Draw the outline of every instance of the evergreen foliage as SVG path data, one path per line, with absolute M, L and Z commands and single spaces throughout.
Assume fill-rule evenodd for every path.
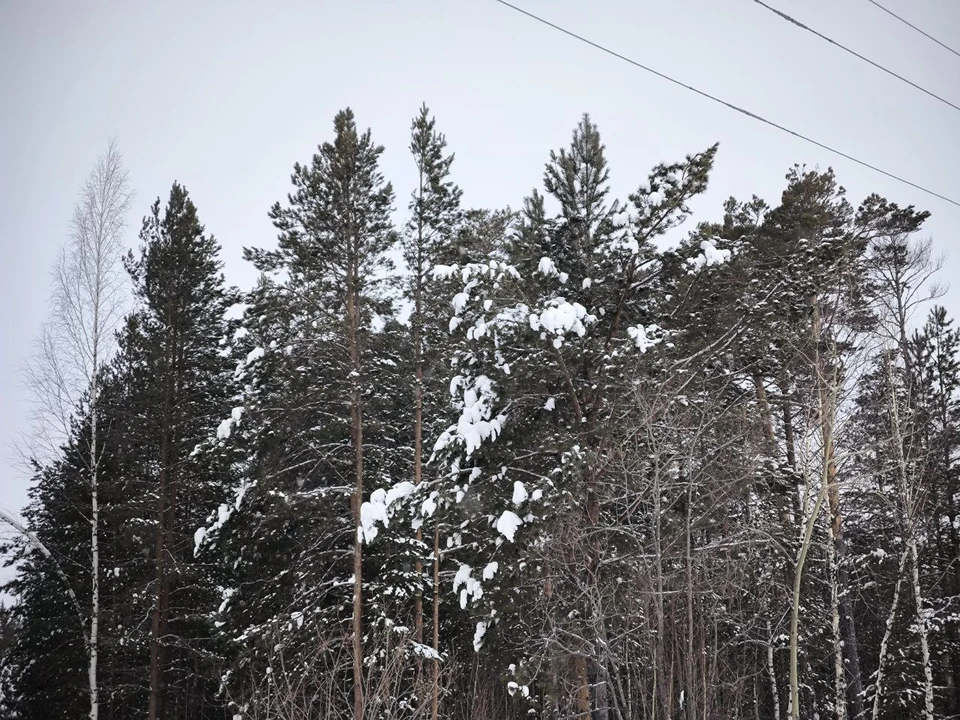
M 136 302 L 119 334 L 117 353 L 98 367 L 96 452 L 100 514 L 99 716 L 110 720 L 524 718 L 940 718 L 960 714 L 960 332 L 937 299 L 936 260 L 918 235 L 928 214 L 872 194 L 854 205 L 832 170 L 788 169 L 781 198 L 730 199 L 694 224 L 692 204 L 706 189 L 719 151 L 716 144 L 630 180 L 635 191 L 617 198 L 600 129 L 584 114 L 565 147 L 548 153 L 541 184 L 511 210 L 466 207 L 446 139 L 425 104 L 410 123 L 413 193 L 402 210 L 379 166 L 383 150 L 345 109 L 308 164 L 294 164 L 291 193 L 268 211 L 278 237 L 244 253 L 260 277 L 244 295 L 225 286 L 218 245 L 180 184 L 151 206 L 128 262 Z M 17 602 L 0 608 L 0 677 L 4 718 L 87 718 L 91 569 L 89 449 L 94 440 L 89 397 L 82 399 L 55 459 L 35 463 L 27 530 L 5 547 L 18 572 L 7 588 Z

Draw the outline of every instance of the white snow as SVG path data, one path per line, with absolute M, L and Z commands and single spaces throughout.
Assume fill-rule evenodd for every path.
M 218 440 L 224 440 L 229 438 L 233 427 L 239 423 L 245 408 L 241 406 L 233 408 L 230 418 L 224 420 L 219 424 L 216 435 Z
M 486 565 L 482 572 L 482 576 L 483 580 L 491 580 L 499 568 L 499 562 L 493 561 Z
M 460 292 L 454 296 L 451 302 L 456 313 L 459 314 L 464 310 L 469 299 L 469 295 L 465 292 Z
M 431 647 L 422 643 L 412 642 L 412 650 L 414 654 L 429 660 L 442 660 L 441 655 Z
M 547 399 L 544 405 L 544 410 L 551 411 L 555 409 L 555 397 L 551 397 Z
M 559 274 L 554 261 L 548 257 L 542 257 L 539 262 L 537 271 L 546 276 L 555 276 Z
M 467 457 L 477 450 L 484 441 L 496 438 L 500 433 L 505 417 L 501 415 L 493 416 L 492 405 L 496 398 L 492 381 L 482 374 L 473 380 L 473 385 L 463 389 L 462 411 L 456 425 L 449 428 L 446 432 L 442 433 L 435 446 L 435 451 L 443 449 L 455 438 L 462 439 Z M 451 394 L 456 394 L 458 388 L 464 384 L 464 377 L 456 376 L 451 383 Z
M 403 481 L 386 490 L 379 488 L 372 492 L 369 501 L 362 503 L 360 510 L 360 524 L 358 528 L 358 538 L 369 544 L 377 535 L 379 531 L 378 522 L 386 527 L 389 523 L 390 513 L 389 508 L 398 500 L 409 496 L 415 489 L 414 484 L 408 481 Z
M 636 347 L 641 353 L 645 353 L 647 350 L 660 342 L 661 338 L 652 337 L 648 334 L 658 331 L 660 329 L 656 324 L 652 324 L 645 327 L 641 325 L 626 328 L 628 336 L 632 339 Z
M 505 510 L 498 519 L 496 523 L 496 528 L 499 533 L 505 537 L 508 541 L 513 542 L 517 530 L 523 523 L 520 517 L 510 510 Z
M 438 495 L 437 491 L 433 491 L 423 502 L 421 506 L 421 514 L 427 517 L 431 517 L 437 509 L 437 504 L 436 500 Z
M 514 505 L 518 506 L 524 502 L 528 498 L 528 494 L 523 482 L 521 481 L 515 481 L 514 486 L 512 500 Z
M 458 273 L 458 268 L 455 266 L 451 266 L 438 264 L 432 267 L 432 274 L 434 279 L 447 279 Z
M 244 478 L 238 487 L 234 488 L 235 497 L 232 506 L 225 503 L 219 505 L 217 512 L 217 518 L 211 525 L 205 528 L 199 528 L 195 531 L 194 538 L 195 542 L 194 555 L 195 557 L 199 555 L 202 545 L 208 537 L 216 533 L 230 517 L 234 511 L 238 511 L 245 495 L 250 487 L 250 483 Z
M 507 683 L 507 687 L 509 695 L 513 696 L 519 691 L 523 697 L 529 697 L 529 687 L 526 685 L 520 685 L 512 680 Z
M 474 650 L 477 652 L 481 649 L 483 638 L 488 628 L 488 621 L 479 621 L 477 624 L 473 641 Z
M 221 440 L 229 438 L 232 428 L 233 423 L 232 419 L 224 419 L 219 425 L 217 431 L 217 438 Z
M 479 599 L 483 594 L 483 590 L 479 581 L 472 577 L 472 567 L 463 563 L 458 569 L 455 575 L 453 583 L 453 589 L 455 593 L 462 584 L 463 588 L 460 592 L 460 605 L 462 609 L 465 609 L 470 598 Z
M 406 481 L 402 481 L 392 487 L 387 491 L 386 496 L 385 503 L 388 507 L 393 504 L 396 500 L 404 498 L 414 492 L 415 486 L 412 482 Z
M 693 271 L 706 267 L 723 264 L 729 260 L 732 252 L 728 249 L 719 249 L 709 240 L 705 240 L 700 243 L 700 247 L 702 252 L 695 257 L 687 260 Z
M 244 363 L 248 365 L 264 356 L 265 352 L 263 347 L 258 346 L 249 352 Z
M 562 347 L 564 335 L 572 331 L 582 337 L 586 332 L 585 324 L 595 320 L 594 316 L 588 314 L 585 307 L 577 302 L 569 303 L 563 298 L 557 298 L 550 301 L 547 307 L 539 314 L 531 314 L 529 318 L 530 325 L 533 330 L 542 329 L 548 333 L 555 335 L 554 347 Z M 546 337 L 544 332 L 540 337 Z
M 379 531 L 377 524 L 378 521 L 385 525 L 388 524 L 388 518 L 386 512 L 386 507 L 380 502 L 365 502 L 361 505 L 360 514 L 360 525 L 358 528 L 358 537 L 365 543 L 370 543 L 375 538 Z

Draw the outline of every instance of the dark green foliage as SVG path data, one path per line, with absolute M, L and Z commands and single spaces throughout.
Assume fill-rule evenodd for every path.
M 278 244 L 244 253 L 260 274 L 238 321 L 224 319 L 239 295 L 224 286 L 216 241 L 204 229 L 185 190 L 175 183 L 165 206 L 155 202 L 143 222 L 140 251 L 127 259 L 137 300 L 104 378 L 101 412 L 101 720 L 143 716 L 152 701 L 166 720 L 351 718 L 354 676 L 363 674 L 365 720 L 419 720 L 432 717 L 433 592 L 439 592 L 439 718 L 760 718 L 787 717 L 789 623 L 800 539 L 808 513 L 824 489 L 799 590 L 799 717 L 871 716 L 878 697 L 878 718 L 924 717 L 924 641 L 929 646 L 934 718 L 960 713 L 960 335 L 944 307 L 926 313 L 937 263 L 915 238 L 929 214 L 872 195 L 854 206 L 832 170 L 789 169 L 780 199 L 730 200 L 674 242 L 708 183 L 718 146 L 654 167 L 626 198 L 613 197 L 606 147 L 588 114 L 579 119 L 568 147 L 549 153 L 541 184 L 513 210 L 465 209 L 446 139 L 424 105 L 410 124 L 415 188 L 396 232 L 393 188 L 379 169 L 383 151 L 344 109 L 309 163 L 294 165 L 291 193 L 270 209 Z M 36 467 L 27 523 L 54 556 L 50 560 L 22 538 L 10 546 L 20 572 L 8 588 L 19 602 L 0 612 L 3 713 L 18 720 L 87 717 L 85 629 L 89 626 L 88 410 L 84 405 L 56 463 Z M 362 548 L 362 673 L 353 667 L 354 561 Z M 438 580 L 434 582 L 433 532 L 439 536 Z M 57 567 L 78 595 L 75 608 Z

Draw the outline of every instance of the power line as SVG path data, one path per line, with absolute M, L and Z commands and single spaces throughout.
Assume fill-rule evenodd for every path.
M 744 115 L 855 163 L 956 206 L 960 208 L 960 201 L 952 199 L 857 158 L 774 122 L 743 108 L 719 98 L 640 63 L 586 38 L 512 4 L 506 0 L 493 0 L 496 2 L 605 53 L 699 95 Z
M 935 99 L 960 112 L 960 106 L 953 103 L 877 63 L 808 26 L 785 13 L 767 4 L 761 0 L 752 0 L 757 4 L 798 27 L 813 34 L 891 76 L 896 78 Z
M 911 28 L 960 58 L 960 52 L 950 47 L 900 16 L 890 10 L 874 0 L 866 0 L 875 6 Z

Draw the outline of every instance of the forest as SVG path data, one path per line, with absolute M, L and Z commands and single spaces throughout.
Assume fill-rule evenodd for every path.
M 268 209 L 276 234 L 243 251 L 259 280 L 245 290 L 227 285 L 218 242 L 185 188 L 177 183 L 148 207 L 138 208 L 119 148 L 112 143 L 83 184 L 54 276 L 50 314 L 27 372 L 36 403 L 30 434 L 31 503 L 19 514 L 4 511 L 9 600 L 0 613 L 0 716 L 14 720 L 501 720 L 509 718 L 616 720 L 928 720 L 960 717 L 960 338 L 942 298 L 941 259 L 923 232 L 928 212 L 875 195 L 850 199 L 833 170 L 787 167 L 780 198 L 731 198 L 704 217 L 692 217 L 691 203 L 706 190 L 719 146 L 700 148 L 628 178 L 633 194 L 614 198 L 601 132 L 587 114 L 576 123 L 568 146 L 546 152 L 541 184 L 512 208 L 466 208 L 442 129 L 424 105 L 410 125 L 411 197 L 398 199 L 379 165 L 383 149 L 345 108 L 313 156 L 293 166 L 288 195 Z M 145 212 L 135 243 L 130 214 Z

